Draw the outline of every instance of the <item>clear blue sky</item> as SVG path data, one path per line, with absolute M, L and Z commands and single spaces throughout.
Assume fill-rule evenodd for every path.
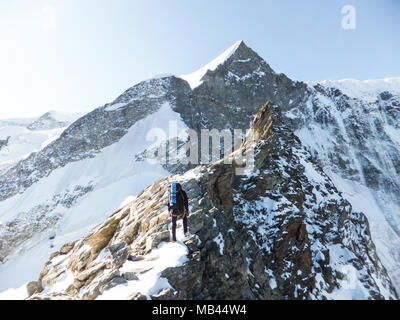
M 39 115 L 49 110 L 56 109 L 67 111 L 87 111 L 111 101 L 126 89 L 140 81 L 161 73 L 183 74 L 193 72 L 217 56 L 236 41 L 241 39 L 261 55 L 276 71 L 283 72 L 294 79 L 315 81 L 327 79 L 355 78 L 359 79 L 380 78 L 400 76 L 400 0 L 329 0 L 281 0 L 277 1 L 257 0 L 246 1 L 232 0 L 139 0 L 0 0 L 0 118 Z M 341 27 L 342 7 L 349 4 L 356 8 L 356 30 L 345 30 Z

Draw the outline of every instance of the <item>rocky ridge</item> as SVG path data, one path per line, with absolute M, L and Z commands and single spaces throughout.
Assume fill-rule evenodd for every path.
M 168 183 L 179 180 L 190 196 L 189 228 L 192 236 L 183 242 L 187 249 L 186 261 L 179 266 L 163 269 L 159 276 L 168 280 L 168 285 L 150 294 L 146 298 L 159 299 L 328 299 L 346 296 L 348 280 L 355 286 L 350 293 L 357 299 L 398 299 L 394 287 L 379 259 L 370 236 L 368 222 L 362 213 L 355 212 L 294 134 L 282 121 L 281 112 L 276 105 L 267 102 L 253 120 L 252 128 L 240 148 L 229 156 L 234 159 L 254 148 L 255 156 L 253 165 L 243 177 L 235 173 L 241 166 L 235 161 L 231 164 L 219 161 L 210 166 L 198 167 L 181 176 L 171 176 L 154 183 L 135 197 L 131 203 L 117 211 L 83 238 L 63 246 L 43 267 L 37 282 L 30 283 L 31 299 L 69 298 L 74 299 L 95 299 L 112 289 L 116 290 L 130 283 L 132 290 L 123 298 L 144 299 L 147 293 L 135 291 L 139 275 L 150 271 L 135 268 L 135 264 L 143 260 L 152 261 L 151 253 L 169 240 L 169 219 L 166 207 Z M 56 291 L 59 282 L 63 283 L 62 290 Z
M 19 196 L 59 169 L 86 159 L 94 159 L 110 146 L 118 144 L 134 125 L 154 114 L 166 103 L 170 104 L 173 110 L 178 113 L 187 127 L 199 131 L 204 128 L 227 129 L 247 129 L 259 107 L 267 100 L 273 101 L 281 111 L 283 123 L 298 136 L 302 144 L 308 148 L 317 163 L 334 182 L 336 188 L 345 193 L 352 204 L 359 206 L 359 202 L 372 203 L 369 207 L 358 208 L 366 213 L 369 219 L 379 212 L 379 220 L 371 222 L 371 231 L 381 259 L 397 287 L 400 283 L 399 265 L 400 257 L 397 249 L 400 245 L 398 209 L 399 179 L 399 138 L 400 96 L 395 92 L 377 91 L 373 98 L 353 97 L 342 88 L 335 88 L 333 84 L 308 84 L 290 79 L 283 74 L 278 74 L 254 51 L 241 42 L 235 46 L 235 51 L 214 70 L 205 72 L 201 84 L 192 90 L 186 80 L 173 76 L 160 77 L 142 82 L 129 89 L 113 102 L 97 109 L 81 118 L 72 125 L 55 141 L 43 150 L 20 162 L 0 177 L 0 199 L 4 201 Z M 57 200 L 72 192 L 66 186 L 36 206 L 43 208 L 44 220 L 61 213 Z M 80 204 L 80 200 L 99 191 L 89 180 L 85 185 L 77 186 L 79 190 L 89 190 L 81 196 L 71 195 L 77 208 Z M 20 242 L 8 242 L 6 247 L 11 249 L 1 255 L 4 262 L 19 253 Z M 40 222 L 37 230 L 26 235 L 27 249 L 37 242 L 31 240 L 41 229 Z M 184 166 L 165 167 L 171 173 L 182 173 L 190 167 Z M 363 191 L 349 190 L 343 181 L 353 183 Z M 354 193 L 368 196 L 367 201 L 353 200 Z M 27 214 L 36 208 L 18 209 L 18 214 Z M 142 153 L 132 154 L 132 158 L 141 159 Z M 57 231 L 51 227 L 48 232 L 52 233 Z M 19 222 L 11 219 L 10 224 Z M 133 165 L 140 166 L 139 160 Z M 21 223 L 19 229 L 24 229 Z

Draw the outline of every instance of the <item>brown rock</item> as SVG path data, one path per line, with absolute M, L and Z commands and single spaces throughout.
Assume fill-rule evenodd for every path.
M 128 296 L 127 300 L 147 300 L 147 297 L 144 295 L 140 293 L 135 293 L 131 294 L 130 296 Z
M 33 282 L 29 282 L 26 287 L 27 287 L 28 298 L 35 294 L 38 293 L 40 293 L 43 289 L 37 281 L 31 281 Z
M 151 299 L 154 300 L 177 300 L 178 298 L 178 292 L 173 290 L 169 288 L 165 289 L 163 289 L 163 290 L 156 294 L 151 296 Z

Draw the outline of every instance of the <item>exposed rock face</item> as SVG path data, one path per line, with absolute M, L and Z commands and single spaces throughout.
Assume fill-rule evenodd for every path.
M 40 179 L 49 175 L 52 171 L 69 163 L 93 157 L 104 148 L 118 141 L 132 125 L 160 108 L 162 102 L 174 94 L 174 87 L 180 87 L 176 82 L 184 83 L 182 79 L 172 78 L 156 79 L 142 83 L 128 90 L 116 100 L 114 104 L 127 102 L 123 107 L 107 112 L 108 105 L 94 110 L 76 121 L 63 132 L 59 139 L 53 142 L 40 152 L 31 154 L 27 159 L 20 162 L 0 177 L 0 201 L 22 192 Z M 154 94 L 160 90 L 159 96 Z
M 372 299 L 398 299 L 394 287 L 379 259 L 370 236 L 368 223 L 363 213 L 355 212 L 290 129 L 282 121 L 281 112 L 277 106 L 268 103 L 261 108 L 240 148 L 231 155 L 234 159 L 253 147 L 255 151 L 254 166 L 243 176 L 237 175 L 238 161 L 231 164 L 220 161 L 208 167 L 202 166 L 188 172 L 182 176 L 171 176 L 153 184 L 141 193 L 128 205 L 112 214 L 106 221 L 95 228 L 85 237 L 56 254 L 43 266 L 38 282 L 44 289 L 42 296 L 52 300 L 55 293 L 45 294 L 50 288 L 55 288 L 61 276 L 69 275 L 70 281 L 58 295 L 66 295 L 71 298 L 94 299 L 111 289 L 138 280 L 134 275 L 127 274 L 124 265 L 129 261 L 154 261 L 150 254 L 154 247 L 147 245 L 156 239 L 164 239 L 170 221 L 166 207 L 168 192 L 168 184 L 172 181 L 180 181 L 190 197 L 189 227 L 192 236 L 184 240 L 187 251 L 187 261 L 179 266 L 163 269 L 161 277 L 166 278 L 170 285 L 149 297 L 153 299 L 304 299 L 349 298 L 346 285 L 350 281 L 356 294 L 351 298 Z M 142 299 L 143 295 L 134 288 L 125 294 L 125 299 Z M 149 270 L 136 270 L 132 268 L 131 273 L 140 274 Z
M 222 65 L 213 72 L 206 73 L 204 83 L 192 91 L 187 82 L 182 79 L 172 76 L 144 81 L 127 90 L 113 102 L 91 112 L 76 121 L 56 140 L 39 153 L 34 153 L 28 158 L 9 170 L 0 177 L 0 201 L 22 192 L 40 179 L 49 175 L 52 171 L 69 163 L 93 157 L 104 148 L 116 142 L 127 133 L 128 129 L 138 121 L 157 111 L 165 101 L 171 103 L 175 111 L 181 114 L 183 120 L 188 127 L 196 130 L 205 129 L 248 129 L 253 118 L 258 109 L 266 100 L 279 101 L 279 105 L 286 105 L 289 100 L 293 105 L 305 101 L 308 88 L 304 83 L 292 81 L 283 74 L 276 74 L 265 61 L 243 43 L 242 43 L 234 54 Z
M 98 156 L 105 148 L 117 144 L 135 124 L 159 111 L 163 104 L 168 103 L 181 117 L 186 126 L 198 132 L 202 129 L 248 129 L 259 107 L 268 100 L 273 101 L 280 111 L 283 125 L 298 136 L 303 146 L 307 147 L 312 155 L 313 162 L 317 163 L 352 204 L 369 203 L 363 209 L 368 217 L 375 217 L 378 210 L 380 221 L 371 221 L 371 231 L 381 259 L 394 283 L 400 289 L 400 255 L 398 250 L 400 243 L 399 192 L 400 147 L 398 138 L 400 134 L 400 94 L 388 91 L 377 91 L 375 98 L 366 100 L 361 97 L 354 97 L 331 85 L 313 85 L 291 80 L 283 74 L 276 73 L 261 57 L 242 42 L 231 56 L 214 70 L 206 72 L 200 85 L 192 90 L 185 80 L 172 76 L 163 77 L 142 82 L 127 90 L 113 102 L 95 110 L 76 121 L 55 141 L 38 153 L 34 153 L 0 176 L 0 201 L 6 200 L 24 193 L 57 170 L 71 164 Z M 73 208 L 82 198 L 97 191 L 91 183 L 79 186 L 78 190 L 70 190 L 66 187 L 55 195 L 51 195 L 39 205 L 19 212 L 13 220 L 0 227 L 0 260 L 5 261 L 19 254 L 21 248 L 29 249 L 36 242 L 32 240 L 41 233 L 46 236 L 56 230 L 50 226 L 58 225 L 65 214 L 63 208 Z M 222 188 L 234 182 L 228 168 L 223 169 L 228 171 L 214 182 L 217 187 L 221 186 L 221 194 L 216 192 L 215 197 L 230 199 L 231 190 Z M 18 240 L 9 235 L 26 228 L 25 216 L 33 216 L 36 228 L 31 232 L 19 233 Z M 146 240 L 145 249 L 150 250 L 166 239 L 166 233 L 161 233 L 155 238 Z M 306 216 L 300 215 L 292 227 L 299 228 L 300 235 L 310 237 L 309 231 L 304 231 Z M 171 173 L 182 173 L 194 166 L 177 164 L 164 167 Z M 268 188 L 277 188 L 283 182 L 271 176 L 264 178 Z M 238 205 L 233 199 L 222 201 L 221 209 L 230 213 L 232 207 Z M 139 166 L 144 157 L 144 152 L 131 155 L 135 166 Z M 205 221 L 193 218 L 194 228 L 202 231 Z M 263 192 L 264 182 L 260 182 L 260 191 L 258 185 L 249 192 Z M 288 184 L 281 191 L 287 193 L 286 188 L 297 190 L 293 184 Z M 306 194 L 296 200 L 301 202 L 310 195 Z M 357 193 L 362 195 L 361 200 L 352 196 Z M 347 207 L 342 203 L 337 203 L 336 208 Z M 299 180 L 296 184 L 304 186 L 306 182 Z M 347 187 L 347 182 L 351 183 L 356 190 Z M 205 204 L 212 200 L 204 197 Z
M 118 142 L 134 124 L 159 110 L 165 102 L 173 102 L 181 91 L 191 91 L 185 80 L 173 77 L 156 79 L 141 83 L 125 92 L 112 104 L 97 109 L 74 122 L 61 134 L 60 138 L 54 141 L 38 153 L 33 153 L 27 158 L 5 172 L 0 178 L 0 200 L 4 201 L 25 192 L 28 188 L 37 183 L 55 171 L 69 164 L 95 157 L 106 147 Z M 82 185 L 66 186 L 53 192 L 43 191 L 50 194 L 39 204 L 28 209 L 15 212 L 14 219 L 4 222 L 4 225 L 0 225 L 0 262 L 4 262 L 14 257 L 57 231 L 61 218 L 66 210 L 74 206 L 76 202 L 83 198 L 94 189 L 92 182 L 88 180 L 88 185 Z M 116 104 L 121 104 L 121 108 L 115 108 Z M 25 232 L 28 223 L 30 227 Z
M 84 196 L 92 190 L 92 186 L 78 187 L 71 191 L 61 194 L 52 198 L 50 204 L 46 203 L 36 206 L 25 212 L 20 212 L 15 219 L 4 224 L 0 224 L 0 263 L 12 258 L 27 249 L 33 243 L 52 236 L 63 215 L 59 212 L 60 207 L 71 208 L 76 202 L 80 198 Z
M 305 83 L 292 81 L 283 74 L 277 74 L 271 68 L 261 57 L 242 42 L 234 53 L 221 65 L 214 71 L 208 71 L 203 78 L 203 83 L 192 91 L 188 105 L 184 103 L 178 104 L 177 111 L 181 113 L 184 120 L 190 128 L 201 129 L 213 128 L 218 129 L 248 129 L 259 107 L 268 100 L 273 101 L 282 107 L 287 108 L 291 105 L 301 104 L 306 101 L 308 88 Z
M 398 289 L 400 284 L 399 253 L 397 249 L 400 244 L 400 217 L 397 213 L 400 209 L 399 197 L 400 191 L 399 166 L 400 152 L 399 131 L 400 115 L 399 111 L 400 101 L 400 93 L 390 94 L 378 91 L 367 100 L 350 97 L 338 89 L 326 86 L 316 85 L 312 89 L 307 103 L 293 108 L 284 114 L 285 122 L 291 126 L 304 145 L 309 149 L 320 165 L 353 205 L 364 211 L 371 223 L 372 236 L 378 248 L 378 253 Z

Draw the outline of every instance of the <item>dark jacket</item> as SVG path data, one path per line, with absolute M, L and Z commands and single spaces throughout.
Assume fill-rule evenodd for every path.
M 186 212 L 187 216 L 189 212 L 188 205 L 188 198 L 186 192 L 184 190 L 180 190 L 180 193 L 183 199 L 184 208 L 185 208 Z M 171 208 L 169 200 L 168 203 L 168 210 L 170 213 Z

